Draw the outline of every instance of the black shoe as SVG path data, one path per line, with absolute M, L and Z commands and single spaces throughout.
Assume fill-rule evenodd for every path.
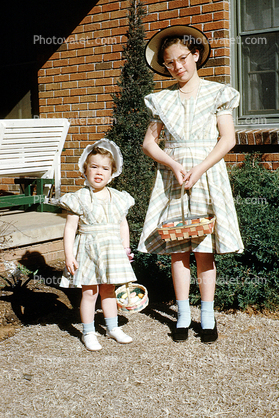
M 182 342 L 187 340 L 188 338 L 188 329 L 190 328 L 174 328 L 172 334 L 173 341 L 178 342 Z
M 213 329 L 202 329 L 201 332 L 201 342 L 206 343 L 211 343 L 215 342 L 218 338 L 217 325 L 216 318 L 215 320 L 215 325 Z

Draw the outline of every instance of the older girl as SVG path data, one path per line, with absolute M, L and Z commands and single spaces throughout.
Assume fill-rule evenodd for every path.
M 151 120 L 143 144 L 143 151 L 158 163 L 158 171 L 138 249 L 143 252 L 171 255 L 173 283 L 178 306 L 178 320 L 172 336 L 175 341 L 187 340 L 191 317 L 189 302 L 190 272 L 190 252 L 194 252 L 197 265 L 197 272 L 201 297 L 201 340 L 206 343 L 215 341 L 218 337 L 216 321 L 214 317 L 214 300 L 216 273 L 214 254 L 228 253 L 242 251 L 243 247 L 226 167 L 223 158 L 235 144 L 235 135 L 232 114 L 232 109 L 239 105 L 239 93 L 230 86 L 204 80 L 199 77 L 198 71 L 206 62 L 210 54 L 210 45 L 205 35 L 195 27 L 178 25 L 163 29 L 152 37 L 146 47 L 146 61 L 153 71 L 167 77 L 172 76 L 176 82 L 173 86 L 147 96 L 145 102 L 151 113 Z M 180 190 L 184 181 L 190 196 L 191 215 L 211 214 L 216 216 L 215 233 L 197 238 L 166 242 L 161 239 L 157 231 L 158 225 L 167 220 L 181 216 L 180 199 Z M 161 149 L 158 144 L 160 134 L 163 128 L 165 148 Z M 185 203 L 187 207 L 187 193 L 184 194 Z

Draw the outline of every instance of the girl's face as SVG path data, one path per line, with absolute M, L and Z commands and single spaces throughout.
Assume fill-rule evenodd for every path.
M 99 154 L 94 155 L 89 155 L 88 160 L 87 168 L 85 174 L 90 184 L 95 190 L 99 191 L 103 189 L 107 185 L 111 178 L 112 172 L 112 164 L 110 158 L 107 156 Z
M 173 68 L 168 68 L 168 70 L 173 78 L 175 78 L 182 86 L 186 83 L 195 75 L 197 75 L 197 62 L 199 57 L 199 53 L 198 51 L 193 54 L 190 52 L 188 48 L 180 43 L 177 43 L 172 45 L 165 49 L 164 54 L 164 62 L 167 64 L 171 64 Z M 183 63 L 178 61 L 179 58 Z

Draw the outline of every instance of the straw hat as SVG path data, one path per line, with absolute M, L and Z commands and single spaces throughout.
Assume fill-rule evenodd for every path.
M 163 40 L 168 37 L 182 37 L 185 42 L 190 41 L 194 41 L 197 45 L 203 43 L 204 49 L 202 59 L 198 67 L 198 69 L 202 67 L 207 61 L 210 55 L 211 47 L 208 39 L 204 33 L 198 29 L 194 27 L 187 25 L 174 25 L 165 28 L 156 33 L 147 43 L 145 49 L 145 58 L 148 66 L 155 72 L 161 75 L 166 77 L 170 77 L 169 71 L 162 65 L 158 61 L 158 53 L 162 44 Z
M 110 152 L 112 155 L 114 159 L 116 166 L 116 172 L 112 174 L 112 178 L 116 177 L 120 175 L 122 171 L 123 161 L 123 157 L 119 147 L 112 141 L 111 141 L 106 138 L 102 138 L 96 142 L 92 145 L 88 145 L 84 150 L 82 154 L 79 159 L 78 164 L 79 169 L 82 174 L 85 175 L 84 170 L 84 164 L 88 156 L 92 150 L 96 147 L 102 148 Z

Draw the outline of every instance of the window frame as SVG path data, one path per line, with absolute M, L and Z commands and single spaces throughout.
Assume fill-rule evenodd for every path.
M 251 30 L 243 32 L 240 31 L 241 25 L 241 7 L 240 3 L 244 0 L 232 0 L 230 3 L 230 53 L 232 65 L 231 66 L 231 78 L 232 84 L 239 92 L 242 97 L 245 92 L 245 88 L 242 81 L 242 72 L 244 71 L 242 65 L 241 46 L 240 37 L 249 35 L 253 36 L 253 34 L 258 35 L 279 31 L 278 27 L 256 30 Z M 278 128 L 279 122 L 279 114 L 269 113 L 265 111 L 254 114 L 244 114 L 240 105 L 236 110 L 234 114 L 236 128 L 249 129 Z M 279 65 L 279 58 L 278 60 L 278 67 Z

